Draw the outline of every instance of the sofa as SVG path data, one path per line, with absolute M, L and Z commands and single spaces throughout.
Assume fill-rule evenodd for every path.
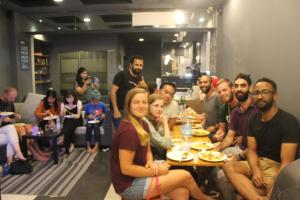
M 28 93 L 24 102 L 22 103 L 15 103 L 14 105 L 17 113 L 21 114 L 22 118 L 21 122 L 26 123 L 35 124 L 39 123 L 38 122 L 34 114 L 35 110 L 39 103 L 44 97 L 45 95 L 33 93 Z M 109 111 L 108 110 L 106 117 L 103 127 L 100 128 L 101 138 L 101 145 L 104 146 L 110 146 L 111 144 L 112 128 Z M 76 128 L 75 133 L 75 146 L 85 146 L 85 136 L 86 128 L 85 126 L 81 126 Z

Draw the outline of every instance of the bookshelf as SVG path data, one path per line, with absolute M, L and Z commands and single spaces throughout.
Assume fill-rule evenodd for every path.
M 34 53 L 34 63 L 35 67 L 34 71 L 35 81 L 35 85 L 36 93 L 38 93 L 45 94 L 45 93 L 51 86 L 52 81 L 51 80 L 50 72 L 49 59 L 48 55 L 45 55 L 41 53 Z

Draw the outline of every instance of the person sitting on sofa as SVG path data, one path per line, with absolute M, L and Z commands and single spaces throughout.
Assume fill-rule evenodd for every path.
M 61 104 L 61 117 L 64 118 L 63 123 L 62 132 L 64 135 L 64 144 L 66 149 L 66 153 L 70 153 L 73 152 L 74 148 L 75 138 L 75 128 L 82 125 L 81 111 L 82 113 L 82 105 L 81 101 L 78 100 L 76 95 L 74 91 L 68 91 L 64 94 L 63 101 Z
M 46 125 L 47 125 L 49 129 L 54 129 L 56 125 L 56 119 L 54 119 L 56 117 L 60 115 L 61 111 L 61 109 L 60 104 L 58 100 L 56 91 L 52 89 L 49 89 L 46 93 L 46 95 L 41 101 L 35 111 L 35 115 L 36 117 L 39 121 L 39 127 L 46 129 Z M 50 118 L 48 119 L 50 120 L 45 120 L 44 121 L 45 117 L 53 117 L 53 119 Z
M 90 94 L 90 101 L 87 105 L 86 103 L 85 111 L 85 115 L 87 120 L 86 129 L 86 138 L 87 152 L 92 153 L 96 153 L 98 150 L 101 143 L 100 141 L 101 141 L 100 129 L 99 127 L 103 125 L 103 121 L 105 117 L 106 109 L 106 107 L 104 103 L 100 101 L 100 93 L 95 91 L 95 92 Z M 92 131 L 94 131 L 95 139 L 95 144 L 94 148 L 91 148 L 92 135 Z
M 0 145 L 7 145 L 6 150 L 7 148 L 7 162 L 9 165 L 12 161 L 15 154 L 15 158 L 22 160 L 26 160 L 26 159 L 23 155 L 20 148 L 18 135 L 16 129 L 13 124 L 15 119 L 19 117 L 18 115 L 14 115 L 14 114 L 10 115 L 9 112 L 14 112 L 14 109 L 13 104 L 10 100 L 10 96 L 6 96 L 13 90 L 9 88 L 5 90 L 4 95 L 0 97 Z
M 1 111 L 12 112 L 14 113 L 13 118 L 11 116 L 12 122 L 16 122 L 21 120 L 21 115 L 15 112 L 14 102 L 15 102 L 17 95 L 17 91 L 14 87 L 9 87 L 4 91 L 4 95 L 0 97 L 0 99 Z M 27 140 L 27 145 L 28 149 L 32 154 L 33 158 L 40 161 L 45 161 L 49 159 L 49 155 L 48 154 L 41 151 L 35 140 Z M 19 123 L 20 124 L 15 124 L 15 127 L 18 134 L 20 138 L 24 135 L 32 132 L 32 126 L 31 124 L 27 124 Z

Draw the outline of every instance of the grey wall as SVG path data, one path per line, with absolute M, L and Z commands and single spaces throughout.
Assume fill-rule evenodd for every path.
M 299 79 L 300 71 L 300 11 L 299 13 L 300 4 L 300 0 L 263 0 L 244 0 L 240 1 L 236 0 L 228 0 L 224 6 L 222 15 L 219 19 L 218 32 L 218 38 L 217 71 L 219 76 L 233 78 L 237 73 L 242 72 L 251 74 L 253 81 L 261 77 L 266 76 L 276 81 L 279 88 L 279 96 L 278 103 L 280 107 L 290 112 L 300 119 L 300 108 L 299 104 L 300 92 L 300 88 L 297 83 Z
M 11 19 L 7 15 L 6 11 L 1 8 L 0 9 L 0 59 L 0 93 L 8 86 L 13 84 L 12 78 L 13 74 L 13 70 L 11 70 L 10 57 L 10 50 L 11 52 L 10 43 L 11 39 L 10 34 L 10 23 Z
M 155 83 L 155 78 L 157 77 L 161 77 L 161 59 L 162 45 L 162 41 L 158 39 L 149 40 L 145 39 L 145 41 L 141 43 L 139 42 L 135 42 L 131 40 L 129 41 L 124 40 L 125 51 L 126 53 L 126 57 L 128 57 L 128 63 L 129 61 L 131 56 L 136 55 L 141 55 L 144 59 L 144 65 L 143 74 L 145 78 L 146 81 L 154 81 Z
M 50 36 L 51 47 L 50 58 L 50 69 L 51 77 L 54 89 L 59 90 L 60 88 L 60 73 L 59 54 L 60 52 L 79 51 L 93 51 L 100 50 L 98 51 L 107 50 L 108 60 L 107 58 L 108 72 L 108 88 L 112 88 L 111 87 L 113 76 L 118 72 L 117 63 L 117 56 L 118 38 L 116 34 L 98 34 L 94 33 L 88 34 L 76 34 L 62 34 L 58 35 Z

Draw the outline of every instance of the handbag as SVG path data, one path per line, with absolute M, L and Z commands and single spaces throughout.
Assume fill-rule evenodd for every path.
M 156 177 L 151 178 L 151 180 L 148 191 L 147 190 L 146 200 L 151 200 L 150 195 L 151 193 L 151 188 L 152 184 L 154 181 L 155 179 L 155 183 L 154 187 L 152 191 L 157 190 L 157 191 L 159 195 L 159 199 L 162 200 L 163 200 L 163 195 L 161 194 L 159 182 L 158 176 L 154 176 Z
M 16 161 L 12 163 L 11 162 L 10 169 L 10 173 L 14 175 L 19 174 L 27 174 L 32 172 L 33 171 L 33 167 L 26 161 L 20 160 L 18 160 Z

